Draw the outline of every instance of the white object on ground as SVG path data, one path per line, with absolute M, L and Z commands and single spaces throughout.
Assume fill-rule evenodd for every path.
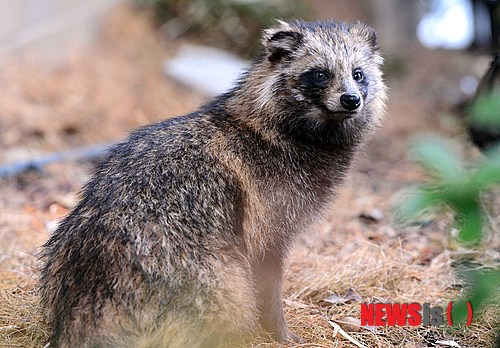
M 247 62 L 230 53 L 215 48 L 186 44 L 181 46 L 174 57 L 164 62 L 163 70 L 166 75 L 210 97 L 215 96 L 228 91 L 234 86 L 239 76 L 243 73 L 244 69 L 248 66 Z

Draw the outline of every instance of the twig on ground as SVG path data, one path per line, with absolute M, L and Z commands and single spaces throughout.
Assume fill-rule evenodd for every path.
M 56 162 L 68 161 L 72 160 L 74 161 L 91 160 L 101 156 L 114 144 L 110 143 L 97 145 L 76 148 L 66 151 L 57 152 L 38 158 L 22 162 L 0 165 L 0 178 L 19 175 L 25 172 L 33 170 L 38 171 L 42 169 L 43 167 Z

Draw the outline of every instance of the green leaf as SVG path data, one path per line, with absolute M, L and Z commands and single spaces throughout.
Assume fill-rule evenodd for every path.
M 425 188 L 427 189 L 420 188 L 414 191 L 408 194 L 408 195 L 401 205 L 397 209 L 397 215 L 398 219 L 404 222 L 412 221 L 421 213 L 426 209 L 430 208 L 440 203 L 440 200 L 434 189 Z
M 478 166 L 478 168 L 473 178 L 474 182 L 478 185 L 483 189 L 491 185 L 500 184 L 500 145 L 488 151 L 487 156 L 488 156 L 482 164 Z
M 496 268 L 495 269 L 486 271 L 473 271 L 471 275 L 472 277 L 471 292 L 467 297 L 453 305 L 452 320 L 454 325 L 459 325 L 464 324 L 467 320 L 468 315 L 467 302 L 471 303 L 473 315 L 473 321 L 479 315 L 482 308 L 490 302 L 494 306 L 500 306 L 500 299 L 497 294 L 500 293 L 500 269 Z
M 488 93 L 487 93 L 478 97 L 471 106 L 469 110 L 470 119 L 471 123 L 480 128 L 485 129 L 492 127 L 500 127 L 500 89 L 496 89 Z
M 483 217 L 480 205 L 476 201 L 475 204 L 470 204 L 465 210 L 464 207 L 458 211 L 459 215 L 457 219 L 457 227 L 459 231 L 458 240 L 462 243 L 469 245 L 477 245 L 481 241 L 483 229 Z
M 433 137 L 426 137 L 417 142 L 413 149 L 413 153 L 417 161 L 426 169 L 430 172 L 430 174 L 444 180 L 450 180 L 458 177 L 461 172 L 461 160 L 456 152 L 454 151 L 442 141 Z

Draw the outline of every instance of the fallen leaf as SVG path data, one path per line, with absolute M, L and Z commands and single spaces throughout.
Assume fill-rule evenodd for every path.
M 327 302 L 333 304 L 342 304 L 346 303 L 351 300 L 358 301 L 356 302 L 360 302 L 363 300 L 361 296 L 353 289 L 349 288 L 344 296 L 340 296 L 336 294 L 333 294 L 329 296 L 325 299 L 322 301 Z
M 348 316 L 346 317 L 345 317 L 340 320 L 334 320 L 338 323 L 343 327 L 345 331 L 353 332 L 357 332 L 361 331 L 360 321 L 361 320 L 353 317 Z
M 350 288 L 347 291 L 345 296 L 344 297 L 349 300 L 354 300 L 360 302 L 364 300 L 362 298 L 354 289 Z
M 335 322 L 339 323 L 346 331 L 354 332 L 358 332 L 362 330 L 363 329 L 375 333 L 377 332 L 377 328 L 374 326 L 361 326 L 360 320 L 361 319 L 348 316 L 339 320 L 335 320 Z
M 345 299 L 345 298 L 335 294 L 333 294 L 329 296 L 322 301 L 327 302 L 333 304 L 342 304 L 347 302 L 348 300 Z
M 455 347 L 460 348 L 460 346 L 457 342 L 450 340 L 439 340 L 434 343 L 444 346 L 451 347 Z
M 308 305 L 301 302 L 292 300 L 284 299 L 284 302 L 287 306 L 295 308 L 304 309 L 312 307 Z

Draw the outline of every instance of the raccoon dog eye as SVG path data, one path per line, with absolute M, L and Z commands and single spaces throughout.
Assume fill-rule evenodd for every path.
M 353 77 L 355 81 L 360 82 L 364 80 L 364 75 L 360 68 L 353 71 Z
M 323 71 L 319 70 L 315 70 L 314 72 L 313 70 L 313 75 L 314 79 L 318 82 L 324 82 L 328 80 L 329 78 L 327 74 Z

